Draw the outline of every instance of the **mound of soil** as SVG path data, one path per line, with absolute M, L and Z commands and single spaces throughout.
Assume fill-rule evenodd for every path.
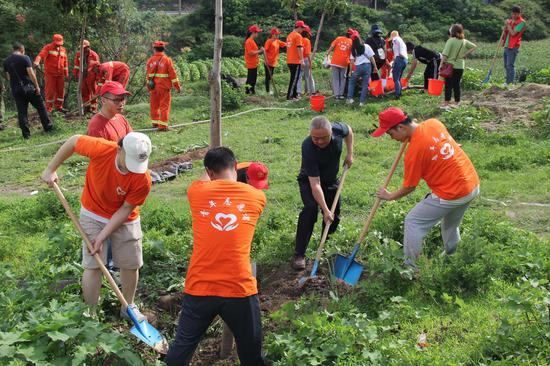
M 181 163 L 191 161 L 202 160 L 206 154 L 208 147 L 200 148 L 191 150 L 179 155 L 174 156 L 162 161 L 156 162 L 152 165 L 150 169 L 154 171 L 159 171 L 169 170 L 173 164 L 177 163 Z
M 472 103 L 473 106 L 487 108 L 493 111 L 497 116 L 495 120 L 483 126 L 489 130 L 496 130 L 510 124 L 520 122 L 528 126 L 531 120 L 531 113 L 541 108 L 542 104 L 542 98 L 546 97 L 550 97 L 550 86 L 541 84 L 525 84 L 510 90 L 493 86 L 486 90 L 476 97 Z

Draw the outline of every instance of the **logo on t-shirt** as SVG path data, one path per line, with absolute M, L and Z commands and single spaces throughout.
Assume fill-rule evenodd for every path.
M 123 196 L 127 194 L 127 192 L 126 192 L 119 186 L 117 186 L 116 191 L 118 195 Z
M 199 214 L 203 217 L 212 216 L 210 223 L 212 227 L 219 231 L 226 232 L 234 230 L 240 225 L 240 221 L 250 221 L 250 216 L 244 212 L 245 207 L 245 203 L 236 203 L 232 202 L 231 197 L 226 197 L 221 204 L 213 200 L 208 200 L 210 210 L 201 210 Z M 239 213 L 218 212 L 216 213 L 210 211 L 223 211 L 226 208 L 232 207 L 234 205 Z
M 454 147 L 448 142 L 443 143 L 443 145 L 439 144 L 446 139 L 452 139 L 451 135 L 447 136 L 443 133 L 440 133 L 439 137 L 432 136 L 433 142 L 434 140 L 434 145 L 430 146 L 430 150 L 436 154 L 430 159 L 434 161 L 438 159 L 437 153 L 435 153 L 437 147 L 442 146 L 439 149 L 439 153 L 442 157 L 443 160 L 447 160 L 453 157 L 455 153 Z
M 211 221 L 211 225 L 216 229 L 220 231 L 229 231 L 233 230 L 237 228 L 239 224 L 236 224 L 237 220 L 237 217 L 233 214 L 231 214 L 217 213 L 214 218 L 214 221 Z

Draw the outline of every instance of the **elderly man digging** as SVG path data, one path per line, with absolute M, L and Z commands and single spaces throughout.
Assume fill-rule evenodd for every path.
M 334 215 L 329 211 L 334 199 L 338 184 L 337 176 L 340 164 L 340 158 L 344 141 L 346 145 L 347 153 L 344 163 L 350 167 L 353 162 L 353 133 L 351 128 L 342 122 L 330 123 L 326 116 L 313 117 L 310 127 L 310 135 L 302 142 L 302 157 L 300 173 L 297 178 L 304 207 L 300 213 L 298 219 L 294 259 L 292 265 L 295 270 L 305 270 L 305 252 L 309 243 L 320 207 L 323 215 L 323 225 L 330 224 L 329 234 L 336 230 L 339 222 L 340 202 L 338 202 Z
M 400 108 L 390 107 L 379 114 L 380 127 L 371 134 L 376 138 L 386 133 L 394 140 L 409 143 L 404 159 L 404 179 L 402 187 L 393 193 L 381 187 L 377 193 L 378 197 L 385 200 L 396 200 L 413 192 L 422 178 L 432 191 L 409 212 L 405 219 L 404 238 L 403 242 L 407 265 L 418 271 L 415 262 L 421 252 L 423 238 L 437 223 L 441 222 L 441 230 L 446 254 L 454 253 L 460 239 L 459 226 L 470 203 L 478 196 L 480 182 L 474 166 L 468 157 L 441 122 L 435 119 L 429 119 L 420 123 L 413 122 Z

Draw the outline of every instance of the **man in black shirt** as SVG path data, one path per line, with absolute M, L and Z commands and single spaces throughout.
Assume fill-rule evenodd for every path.
M 53 126 L 47 112 L 40 93 L 40 88 L 29 57 L 25 55 L 25 48 L 21 43 L 15 42 L 13 46 L 14 53 L 4 60 L 3 67 L 5 72 L 10 83 L 12 94 L 15 100 L 18 112 L 18 120 L 24 139 L 30 138 L 30 127 L 27 115 L 29 102 L 37 109 L 44 131 L 48 132 L 52 131 Z
M 420 45 L 415 46 L 412 42 L 406 42 L 407 49 L 408 53 L 412 54 L 413 58 L 412 64 L 406 77 L 408 81 L 414 72 L 418 62 L 420 62 L 427 65 L 424 72 L 424 89 L 427 90 L 428 88 L 428 80 L 433 78 L 434 79 L 438 79 L 438 74 L 441 58 L 441 54 L 426 48 Z
M 295 251 L 294 259 L 292 264 L 294 269 L 299 270 L 305 269 L 305 252 L 310 240 L 320 207 L 323 215 L 323 225 L 330 224 L 329 234 L 337 229 L 339 221 L 340 203 L 338 202 L 334 215 L 330 211 L 330 206 L 333 202 L 338 184 L 337 176 L 340 164 L 340 158 L 344 141 L 346 145 L 347 153 L 344 163 L 350 167 L 353 162 L 353 133 L 351 128 L 343 123 L 330 123 L 326 117 L 320 116 L 313 119 L 310 126 L 310 135 L 302 143 L 302 156 L 300 173 L 297 178 L 301 196 L 304 206 L 299 215 L 297 227 Z
M 377 24 L 373 24 L 370 32 L 371 36 L 366 39 L 365 43 L 369 45 L 375 53 L 374 58 L 376 62 L 376 68 L 372 70 L 371 76 L 371 80 L 379 80 L 380 77 L 377 71 L 381 69 L 386 63 L 386 44 L 385 40 L 382 36 L 383 32 L 382 31 Z

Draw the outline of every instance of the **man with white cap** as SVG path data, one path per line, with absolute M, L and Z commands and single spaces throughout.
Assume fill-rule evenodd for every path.
M 107 251 L 102 249 L 104 242 L 110 237 L 112 248 L 114 265 L 119 268 L 123 295 L 129 304 L 133 304 L 139 275 L 139 268 L 143 265 L 142 252 L 142 235 L 139 214 L 139 206 L 145 202 L 151 187 L 151 178 L 148 171 L 148 161 L 151 151 L 151 141 L 145 134 L 135 132 L 131 132 L 118 142 L 82 135 L 74 135 L 63 144 L 42 174 L 42 179 L 50 185 L 59 180 L 56 171 L 61 164 L 75 153 L 89 158 L 90 162 L 87 170 L 84 188 L 81 199 L 80 222 L 93 245 L 93 252 L 89 253 L 84 244 L 82 250 L 82 265 L 84 269 L 82 284 L 84 300 L 88 305 L 96 305 L 99 298 L 102 275 L 92 255 L 98 252 L 105 263 Z M 121 314 L 126 314 L 126 309 L 121 309 Z

